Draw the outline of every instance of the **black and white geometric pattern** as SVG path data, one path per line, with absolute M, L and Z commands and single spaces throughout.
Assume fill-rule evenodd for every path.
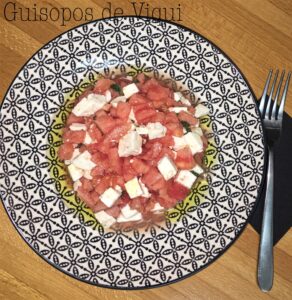
M 17 76 L 7 93 L 2 106 L 0 121 L 0 193 L 5 209 L 19 232 L 37 253 L 57 268 L 78 279 L 97 285 L 124 289 L 150 287 L 172 282 L 199 270 L 214 260 L 230 245 L 243 229 L 257 199 L 262 182 L 264 166 L 264 146 L 261 121 L 251 91 L 239 71 L 222 52 L 201 36 L 177 25 L 153 19 L 130 17 L 120 17 L 96 21 L 73 29 L 61 35 L 46 45 L 30 59 Z M 210 117 L 202 120 L 212 131 L 211 146 L 204 161 L 210 168 L 206 181 L 197 186 L 188 203 L 179 205 L 172 211 L 168 220 L 151 228 L 125 232 L 112 230 L 106 231 L 96 223 L 78 199 L 71 204 L 63 200 L 73 196 L 69 188 L 64 188 L 64 174 L 60 174 L 56 154 L 60 129 L 70 109 L 65 97 L 74 97 L 80 94 L 97 75 L 126 72 L 132 75 L 140 71 L 176 81 L 177 86 L 210 108 Z M 172 217 L 177 218 L 176 222 L 171 221 Z

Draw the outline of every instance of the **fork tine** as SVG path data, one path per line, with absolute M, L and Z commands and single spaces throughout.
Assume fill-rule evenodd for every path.
M 273 105 L 271 117 L 272 119 L 276 119 L 277 105 L 279 94 L 281 89 L 282 83 L 284 77 L 285 71 L 282 71 L 281 78 L 280 76 L 280 81 L 279 81 L 276 93 L 274 100 L 274 104 Z
M 283 116 L 284 108 L 287 94 L 290 80 L 291 72 L 291 70 L 288 74 L 285 84 L 285 85 L 282 96 L 278 112 L 277 120 L 282 120 Z
M 265 106 L 266 100 L 267 91 L 270 83 L 270 81 L 272 74 L 272 72 L 274 71 L 270 70 L 266 81 L 263 93 L 261 97 L 259 109 L 262 117 L 264 117 Z
M 274 90 L 276 83 L 278 75 L 278 71 L 279 72 L 277 69 L 273 82 L 269 96 L 269 97 L 265 113 L 265 118 L 269 118 L 270 116 L 270 110 L 271 102 L 274 91 Z

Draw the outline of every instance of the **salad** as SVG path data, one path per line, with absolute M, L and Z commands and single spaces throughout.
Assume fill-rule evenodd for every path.
M 202 161 L 208 142 L 200 126 L 199 117 L 208 114 L 208 108 L 200 104 L 193 107 L 190 102 L 181 92 L 175 91 L 156 79 L 148 77 L 142 73 L 135 77 L 125 76 L 118 76 L 113 79 L 104 78 L 97 81 L 95 85 L 88 89 L 75 101 L 73 109 L 67 120 L 62 137 L 63 144 L 59 148 L 58 155 L 60 159 L 64 161 L 73 183 L 73 187 L 80 199 L 94 212 L 97 219 L 104 227 L 113 227 L 119 224 L 135 224 L 154 219 L 164 214 L 165 210 L 173 207 L 188 195 L 198 176 L 204 172 Z

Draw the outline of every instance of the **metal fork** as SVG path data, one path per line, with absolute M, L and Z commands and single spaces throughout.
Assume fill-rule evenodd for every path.
M 285 71 L 282 72 L 276 91 L 273 106 L 272 105 L 272 99 L 277 81 L 278 73 L 277 69 L 271 88 L 268 99 L 267 98 L 267 94 L 273 71 L 270 69 L 261 99 L 259 108 L 266 133 L 266 137 L 268 149 L 268 168 L 266 186 L 265 199 L 262 224 L 259 253 L 258 268 L 258 284 L 262 291 L 268 291 L 272 288 L 273 282 L 274 265 L 273 258 L 273 199 L 274 163 L 274 154 L 273 150 L 274 146 L 281 135 L 284 107 L 287 95 L 291 72 L 289 72 L 287 77 L 278 110 L 277 108 L 277 104 L 284 76 Z

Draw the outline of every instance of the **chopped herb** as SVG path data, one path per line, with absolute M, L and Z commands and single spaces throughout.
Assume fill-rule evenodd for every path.
M 122 94 L 122 91 L 121 86 L 115 83 L 116 84 L 112 84 L 111 87 L 111 88 L 120 94 Z
M 191 132 L 190 124 L 189 123 L 185 121 L 181 121 L 182 126 L 186 129 L 187 132 Z

